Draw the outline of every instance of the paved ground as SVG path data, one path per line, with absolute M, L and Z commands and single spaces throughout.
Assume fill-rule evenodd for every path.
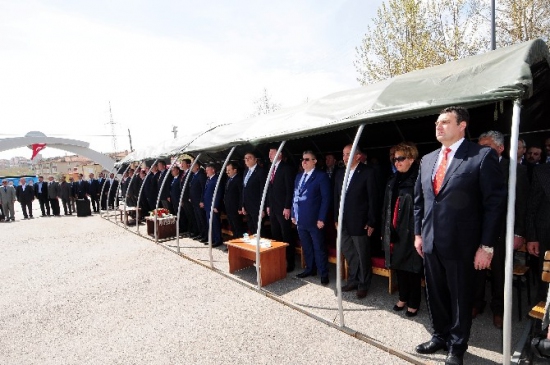
M 405 364 L 403 360 L 336 330 L 210 270 L 182 258 L 97 216 L 82 218 L 72 217 L 44 218 L 0 224 L 0 347 L 0 364 L 273 364 L 348 363 Z

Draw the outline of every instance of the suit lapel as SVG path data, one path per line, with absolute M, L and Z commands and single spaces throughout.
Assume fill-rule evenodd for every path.
M 447 170 L 444 180 L 441 187 L 440 192 L 444 189 L 448 182 L 451 177 L 458 168 L 463 162 L 467 154 L 468 150 L 468 143 L 465 139 L 457 150 L 450 165 Z

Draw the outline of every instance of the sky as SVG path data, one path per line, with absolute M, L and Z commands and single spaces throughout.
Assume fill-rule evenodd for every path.
M 273 102 L 287 108 L 341 90 L 359 87 L 354 66 L 355 51 L 382 0 L 328 0 L 230 1 L 60 0 L 27 1 L 0 0 L 0 126 L 0 138 L 20 137 L 31 131 L 40 131 L 48 136 L 78 139 L 90 143 L 90 148 L 102 152 L 113 152 L 109 107 L 110 102 L 118 150 L 129 150 L 128 128 L 131 133 L 133 148 L 139 149 L 173 137 L 172 128 L 178 126 L 178 138 L 188 131 L 203 130 L 212 125 L 242 120 L 254 112 L 254 103 L 266 88 Z M 15 156 L 31 157 L 31 149 L 23 148 L 0 152 L 0 159 Z M 65 151 L 49 148 L 42 151 L 43 157 L 64 156 Z

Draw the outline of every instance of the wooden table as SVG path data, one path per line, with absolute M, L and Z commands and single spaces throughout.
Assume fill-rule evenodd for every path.
M 120 220 L 126 225 L 128 225 L 129 216 L 135 220 L 136 218 L 136 213 L 138 210 L 141 217 L 141 208 L 132 207 L 128 207 L 128 205 L 124 210 L 124 205 L 123 207 L 118 209 L 120 213 Z
M 260 265 L 261 287 L 282 279 L 286 278 L 286 251 L 287 243 L 275 241 L 271 241 L 271 248 L 266 248 L 260 247 Z M 242 239 L 233 239 L 224 243 L 228 246 L 229 272 L 233 273 L 238 270 L 248 267 L 253 266 L 256 260 L 256 248 L 255 244 L 244 243 Z
M 159 239 L 164 239 L 174 237 L 176 236 L 176 216 L 168 216 L 170 217 L 157 218 L 157 235 Z M 154 237 L 155 217 L 148 216 L 144 219 L 146 219 L 147 227 L 147 233 Z

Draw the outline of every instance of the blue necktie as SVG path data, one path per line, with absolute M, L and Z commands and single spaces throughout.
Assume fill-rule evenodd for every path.
M 252 173 L 252 170 L 249 169 L 246 176 L 245 175 L 244 184 L 246 186 L 249 179 Z
M 303 177 L 302 182 L 299 189 L 300 193 L 303 191 L 307 180 L 307 172 Z

